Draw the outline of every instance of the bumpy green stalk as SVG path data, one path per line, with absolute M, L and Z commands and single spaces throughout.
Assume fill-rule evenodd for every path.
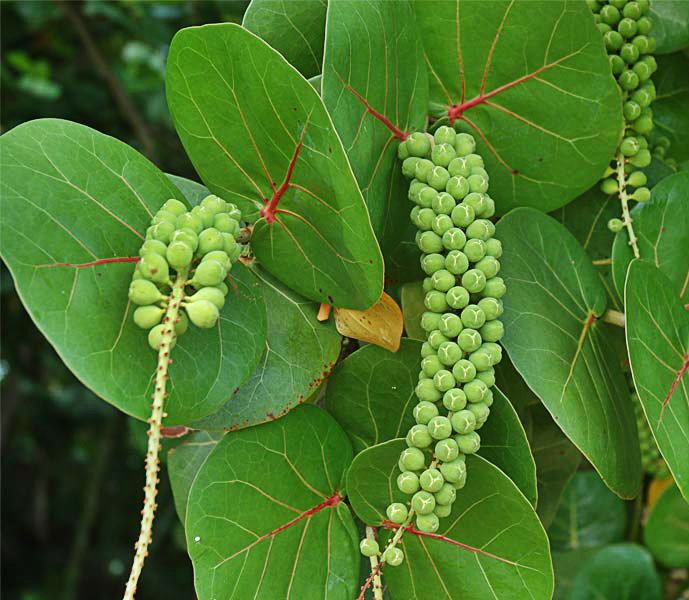
M 632 224 L 633 220 L 630 214 L 629 205 L 629 201 L 630 197 L 627 193 L 627 189 L 626 178 L 624 169 L 625 159 L 623 153 L 619 152 L 616 158 L 617 164 L 616 171 L 616 175 L 618 187 L 618 196 L 620 201 L 622 212 L 622 222 L 627 231 L 629 238 L 629 244 L 633 251 L 635 258 L 640 258 L 640 253 L 637 243 L 638 239 L 634 231 Z
M 369 556 L 372 576 L 372 587 L 374 596 L 374 600 L 383 600 L 383 589 L 380 574 L 379 560 L 377 555 Z M 366 528 L 366 537 L 371 540 L 376 541 L 374 528 L 367 525 Z
M 154 383 L 153 401 L 151 405 L 151 416 L 149 420 L 148 441 L 146 460 L 146 483 L 144 489 L 145 494 L 139 538 L 135 545 L 136 551 L 123 600 L 133 600 L 135 596 L 138 580 L 148 553 L 148 547 L 152 540 L 152 527 L 157 505 L 156 501 L 159 467 L 160 433 L 163 419 L 165 415 L 163 411 L 165 399 L 171 348 L 176 337 L 175 326 L 180 318 L 181 302 L 184 295 L 184 288 L 188 278 L 189 266 L 179 271 L 174 282 L 163 321 L 164 327 L 161 337 Z

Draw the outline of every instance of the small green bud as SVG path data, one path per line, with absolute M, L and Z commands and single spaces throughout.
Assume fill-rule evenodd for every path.
M 204 255 L 212 251 L 222 250 L 224 246 L 224 241 L 219 231 L 213 227 L 209 227 L 200 233 L 198 237 L 199 243 L 198 252 L 200 255 Z
M 482 339 L 479 332 L 477 330 L 470 328 L 464 328 L 457 338 L 457 342 L 461 349 L 466 352 L 470 353 L 478 349 L 481 345 Z
M 651 162 L 652 157 L 648 149 L 641 149 L 635 156 L 629 159 L 629 163 L 635 167 L 642 168 L 647 167 Z
M 485 423 L 490 413 L 490 409 L 485 402 L 475 403 L 469 404 L 467 408 L 475 417 L 477 424 Z
M 435 498 L 430 492 L 423 490 L 417 492 L 412 496 L 411 503 L 412 508 L 418 515 L 431 514 L 435 506 Z
M 427 340 L 432 347 L 437 350 L 441 343 L 445 341 L 449 341 L 447 337 L 442 334 L 439 330 L 433 330 L 428 335 Z
M 226 212 L 226 204 L 224 200 L 215 195 L 206 196 L 199 205 L 209 210 L 212 214 L 217 215 L 218 213 L 222 213 Z
M 637 29 L 638 33 L 647 36 L 650 32 L 652 28 L 652 21 L 648 17 L 644 16 L 637 20 Z M 649 45 L 648 52 L 654 51 L 650 49 L 653 47 Z
M 134 311 L 133 316 L 134 323 L 139 327 L 143 329 L 149 329 L 160 323 L 161 320 L 165 312 L 163 308 L 153 305 L 141 306 Z
M 458 383 L 467 383 L 473 380 L 476 375 L 476 368 L 471 362 L 465 359 L 461 359 L 454 364 L 452 371 L 453 375 Z
M 211 211 L 208 207 L 198 205 L 192 209 L 190 214 L 197 216 L 203 224 L 203 228 L 208 228 L 212 226 L 214 219 L 215 213 Z
M 612 233 L 616 233 L 622 230 L 624 225 L 622 220 L 618 218 L 611 218 L 607 224 L 608 228 Z
M 433 384 L 440 393 L 444 392 L 454 387 L 455 383 L 454 377 L 453 377 L 451 372 L 445 369 L 440 369 L 433 377 Z
M 440 314 L 428 311 L 422 313 L 421 320 L 421 326 L 425 331 L 429 332 L 439 328 L 440 320 L 442 316 Z
M 193 256 L 193 252 L 191 247 L 183 241 L 172 241 L 167 249 L 166 256 L 168 264 L 177 271 L 179 271 L 186 267 L 191 263 Z
M 188 228 L 195 232 L 198 235 L 203 229 L 203 222 L 199 216 L 189 213 L 185 213 L 177 217 L 176 223 L 175 225 L 177 230 Z
M 441 236 L 432 231 L 425 231 L 419 236 L 417 245 L 421 251 L 427 254 L 438 253 L 444 249 Z
M 484 313 L 486 317 L 486 320 L 492 320 L 497 318 L 502 315 L 504 310 L 502 301 L 491 297 L 483 298 L 478 301 L 478 306 Z
M 617 26 L 618 33 L 625 38 L 632 38 L 636 35 L 638 28 L 636 21 L 630 18 L 622 18 Z
M 462 409 L 467 405 L 466 396 L 462 390 L 458 388 L 452 388 L 443 394 L 443 406 L 450 411 L 457 411 Z
M 432 170 L 435 166 L 432 161 L 427 159 L 421 158 L 416 163 L 414 175 L 416 179 L 425 183 L 428 183 L 428 178 Z
M 407 507 L 403 504 L 399 502 L 396 502 L 389 505 L 386 510 L 386 514 L 389 520 L 394 523 L 401 524 L 405 522 L 408 516 L 408 511 Z
M 602 181 L 600 188 L 603 193 L 607 195 L 612 195 L 617 193 L 619 189 L 616 179 L 612 178 L 607 178 Z
M 650 46 L 649 42 L 649 38 L 645 35 L 638 35 L 633 38 L 632 42 L 639 50 L 640 54 L 647 54 Z
M 360 543 L 360 548 L 361 554 L 368 557 L 377 556 L 379 553 L 379 545 L 375 540 L 367 538 L 363 538 Z
M 407 137 L 406 144 L 407 149 L 410 155 L 414 157 L 424 157 L 430 154 L 431 150 L 431 142 L 429 138 L 425 133 L 419 132 L 414 132 Z
M 396 547 L 391 547 L 386 550 L 383 556 L 385 563 L 392 567 L 398 566 L 402 563 L 404 559 L 404 555 L 403 551 L 395 546 Z
M 449 438 L 438 441 L 435 446 L 434 452 L 437 459 L 444 462 L 454 460 L 459 454 L 458 448 L 456 442 L 452 438 Z
M 480 348 L 469 355 L 469 360 L 476 368 L 477 372 L 481 372 L 491 368 L 493 363 L 491 354 Z M 481 332 L 483 332 L 483 328 L 481 328 Z
M 619 10 L 612 5 L 607 5 L 602 7 L 600 13 L 602 20 L 605 24 L 611 25 L 615 25 L 619 22 L 620 18 L 620 14 Z
M 397 481 L 396 481 L 398 489 L 404 493 L 408 494 L 412 494 L 418 491 L 420 487 L 418 476 L 414 473 L 410 471 L 404 471 L 397 477 Z
M 436 216 L 433 210 L 429 208 L 422 208 L 416 207 L 419 208 L 417 219 L 418 220 L 417 227 L 423 231 L 428 231 L 432 229 L 432 226 Z
M 214 304 L 207 300 L 199 300 L 185 305 L 185 309 L 191 322 L 198 327 L 203 328 L 212 328 L 216 324 L 219 317 L 218 307 Z

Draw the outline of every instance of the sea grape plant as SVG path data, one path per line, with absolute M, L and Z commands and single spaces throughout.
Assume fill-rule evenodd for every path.
M 124 597 L 133 598 L 152 537 L 161 436 L 172 433 L 187 438 L 169 455 L 168 468 L 199 598 L 501 598 L 552 598 L 554 583 L 551 549 L 561 496 L 579 465 L 590 464 L 592 477 L 615 504 L 642 494 L 643 475 L 672 475 L 673 497 L 664 504 L 685 507 L 689 491 L 689 175 L 660 161 L 674 152 L 668 136 L 655 138 L 650 103 L 656 95 L 653 23 L 654 0 L 501 0 L 251 1 L 243 25 L 213 24 L 181 30 L 171 42 L 165 71 L 169 113 L 202 184 L 162 172 L 133 148 L 85 126 L 52 118 L 24 123 L 1 136 L 2 255 L 28 312 L 70 369 L 100 397 L 149 426 L 141 529 Z M 601 565 L 594 561 L 582 570 L 580 598 Z M 653 182 L 651 150 L 669 176 Z

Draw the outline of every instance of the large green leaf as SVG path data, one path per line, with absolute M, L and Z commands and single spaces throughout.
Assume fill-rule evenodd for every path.
M 548 527 L 554 518 L 560 504 L 562 496 L 567 485 L 576 472 L 581 460 L 581 455 L 577 449 L 554 423 L 552 418 L 545 408 L 539 404 L 530 407 L 528 411 L 529 416 L 528 420 L 527 433 L 536 468 L 538 498 L 537 513 L 544 526 Z
M 474 134 L 491 178 L 491 192 L 498 199 L 497 208 L 501 214 L 516 206 L 526 205 L 549 211 L 565 204 L 586 190 L 598 180 L 615 152 L 622 128 L 620 91 L 611 75 L 602 37 L 584 0 L 518 2 L 506 1 L 455 0 L 418 2 L 416 11 L 430 73 L 431 109 L 437 115 L 447 115 L 452 108 L 458 129 Z
M 685 303 L 689 302 L 689 172 L 684 171 L 667 177 L 653 188 L 650 201 L 640 204 L 633 212 L 635 234 L 639 237 L 638 248 L 642 259 L 653 264 L 671 280 L 673 290 Z M 628 267 L 634 256 L 628 244 L 628 236 L 624 230 L 616 235 L 613 250 L 613 274 L 615 286 L 621 297 L 624 293 L 624 286 Z
M 336 367 L 328 382 L 326 406 L 346 431 L 356 452 L 394 438 L 403 437 L 415 422 L 412 411 L 417 401 L 414 391 L 420 368 L 420 340 L 403 339 L 400 348 L 395 354 L 371 344 L 357 350 Z M 504 471 L 535 506 L 537 497 L 535 465 L 524 430 L 514 409 L 507 399 L 497 388 L 493 388 L 494 401 L 488 421 L 480 430 L 481 442 L 480 454 Z
M 245 13 L 242 24 L 247 29 L 255 33 L 279 52 L 308 79 L 321 72 L 323 57 L 327 0 L 252 0 Z
M 679 162 L 689 160 L 689 137 L 686 133 L 689 129 L 689 85 L 686 74 L 689 70 L 689 58 L 683 52 L 678 52 L 671 55 L 657 57 L 658 70 L 654 77 L 658 95 L 652 105 L 655 134 L 667 136 L 672 142 L 666 156 L 673 158 Z
M 616 195 L 604 195 L 597 185 L 583 194 L 565 206 L 555 211 L 551 215 L 563 224 L 571 232 L 593 261 L 605 261 L 610 259 L 612 254 L 612 247 L 615 236 L 610 231 L 606 225 L 611 218 L 619 218 L 621 214 L 620 202 Z M 612 266 L 608 264 L 595 265 L 600 277 L 607 290 L 613 309 L 622 310 L 622 304 L 615 291 L 612 281 Z
M 248 222 L 257 219 L 252 232 L 252 250 L 265 268 L 291 288 L 311 300 L 362 310 L 376 303 L 382 291 L 383 263 L 366 208 L 344 151 L 329 116 L 317 92 L 285 59 L 253 34 L 232 23 L 185 29 L 176 34 L 169 52 L 166 77 L 168 103 L 178 133 L 204 183 L 213 192 L 239 205 Z M 258 216 L 263 203 L 280 200 L 275 213 Z
M 656 41 L 656 54 L 665 54 L 677 51 L 689 46 L 689 3 L 684 0 L 654 0 L 650 4 L 650 10 L 649 15 L 652 22 L 652 35 Z
M 610 326 L 597 320 L 606 308 L 606 292 L 589 258 L 577 241 L 565 228 L 550 217 L 530 208 L 520 208 L 511 212 L 498 223 L 496 236 L 503 242 L 502 271 L 508 290 L 504 300 L 505 312 L 503 317 L 506 333 L 502 341 L 514 366 L 553 416 L 557 424 L 591 462 L 609 487 L 620 496 L 630 498 L 637 494 L 641 484 L 640 453 L 635 421 L 624 375 L 613 353 L 610 338 Z
M 421 130 L 425 127 L 428 102 L 428 83 L 422 48 L 410 0 L 386 1 L 330 0 L 328 12 L 322 86 L 322 96 L 345 148 L 367 205 L 374 229 L 380 241 L 388 272 L 390 268 L 388 257 L 398 246 L 409 227 L 409 211 L 413 205 L 405 201 L 409 183 L 402 175 L 396 149 L 406 132 Z
M 497 468 L 478 456 L 467 456 L 467 485 L 458 493 L 450 516 L 441 520 L 441 527 L 437 535 L 406 531 L 402 536 L 400 546 L 406 555 L 403 566 L 384 569 L 384 577 L 393 598 L 415 599 L 440 598 L 461 598 L 468 600 L 531 598 L 535 600 L 550 599 L 553 591 L 553 577 L 547 538 L 533 508 L 515 485 Z M 405 447 L 404 440 L 393 440 L 370 448 L 356 456 L 347 476 L 347 488 L 353 511 L 366 523 L 380 526 L 385 520 L 385 509 L 390 502 L 408 500 L 395 486 L 399 452 Z
M 278 418 L 303 401 L 320 385 L 332 368 L 340 352 L 342 339 L 336 328 L 333 318 L 324 323 L 317 320 L 319 305 L 303 298 L 276 280 L 257 264 L 250 269 L 260 284 L 267 308 L 268 328 L 264 354 L 253 374 L 216 413 L 192 424 L 193 428 L 208 430 L 232 430 L 257 424 Z
M 134 325 L 127 293 L 134 266 L 130 263 L 112 263 L 83 268 L 55 266 L 55 263 L 86 263 L 102 259 L 137 256 L 152 215 L 168 198 L 185 198 L 154 165 L 125 144 L 82 125 L 51 119 L 28 122 L 1 136 L 2 255 L 12 274 L 19 294 L 36 324 L 74 374 L 98 395 L 130 415 L 145 420 L 149 415 L 156 355 L 147 344 L 147 333 Z M 177 424 L 208 415 L 224 403 L 234 389 L 244 382 L 258 363 L 265 342 L 266 316 L 260 289 L 242 264 L 231 271 L 236 288 L 230 292 L 217 327 L 209 331 L 191 327 L 174 348 L 170 374 L 165 425 Z
M 222 437 L 223 433 L 199 431 L 192 433 L 184 443 L 168 452 L 168 472 L 176 511 L 181 522 L 185 523 L 187 503 L 192 484 L 198 472 L 205 461 Z
M 676 486 L 670 486 L 662 494 L 652 508 L 645 525 L 644 534 L 644 542 L 659 563 L 669 568 L 689 568 L 689 507 Z
M 624 536 L 626 521 L 626 509 L 624 501 L 612 493 L 605 485 L 594 471 L 581 471 L 576 474 L 567 487 L 556 515 L 548 529 L 548 534 L 552 549 L 560 551 L 594 547 L 621 540 Z
M 689 314 L 676 294 L 674 287 L 664 274 L 649 263 L 636 259 L 629 267 L 625 289 L 626 332 L 630 363 L 636 389 L 649 424 L 660 450 L 685 498 L 689 498 L 689 374 Z
M 351 446 L 344 432 L 328 414 L 313 405 L 302 405 L 279 420 L 226 435 L 205 461 L 192 486 L 188 501 L 185 527 L 189 552 L 194 568 L 196 590 L 200 600 L 253 598 L 336 599 L 351 600 L 355 595 L 359 566 L 358 534 L 349 510 L 342 500 L 345 472 L 352 458 Z
M 612 545 L 601 549 L 587 559 L 578 572 L 573 582 L 568 600 L 659 600 L 663 597 L 660 577 L 656 571 L 650 553 L 644 548 L 635 544 L 625 543 Z
M 426 333 L 421 326 L 421 316 L 427 310 L 424 304 L 425 294 L 421 282 L 416 281 L 404 284 L 401 288 L 401 308 L 403 313 L 405 332 L 408 337 L 422 341 L 426 341 Z
M 399 350 L 394 353 L 370 343 L 351 354 L 335 368 L 328 380 L 325 406 L 345 430 L 357 452 L 371 446 L 391 439 L 405 436 L 408 430 L 415 422 L 411 411 L 418 400 L 413 392 L 417 382 L 421 359 L 420 352 L 421 342 L 409 339 L 402 339 Z

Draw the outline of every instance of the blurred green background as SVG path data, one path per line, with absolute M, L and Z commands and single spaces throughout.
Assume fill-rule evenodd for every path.
M 2 478 L 2 550 L 1 594 L 9 600 L 108 599 L 121 597 L 133 554 L 143 496 L 145 425 L 133 422 L 86 390 L 69 372 L 33 324 L 16 295 L 11 278 L 3 265 L 0 283 L 2 322 L 0 374 Z M 25 121 L 46 116 L 74 120 L 129 143 L 167 172 L 195 178 L 194 171 L 175 133 L 167 109 L 164 90 L 164 70 L 168 46 L 175 32 L 182 27 L 224 21 L 240 21 L 248 1 L 142 1 L 90 0 L 74 2 L 24 0 L 0 2 L 1 48 L 0 130 L 4 132 Z M 184 550 L 183 531 L 175 514 L 167 476 L 163 472 L 154 540 L 136 598 L 193 599 L 193 570 Z

